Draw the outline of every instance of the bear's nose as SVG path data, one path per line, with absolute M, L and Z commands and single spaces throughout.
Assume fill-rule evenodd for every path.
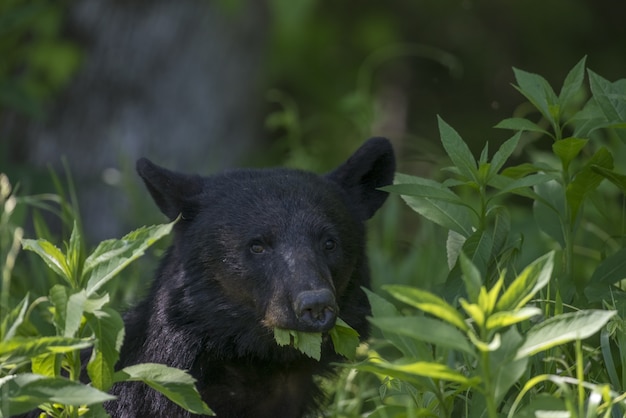
M 335 325 L 336 315 L 336 306 L 334 294 L 329 289 L 321 289 L 301 292 L 296 298 L 294 305 L 294 309 L 297 316 L 299 325 L 302 331 L 311 332 L 322 332 L 330 330 Z

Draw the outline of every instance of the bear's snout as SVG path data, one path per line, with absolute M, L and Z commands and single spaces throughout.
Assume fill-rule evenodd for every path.
M 294 304 L 294 308 L 301 330 L 309 332 L 322 332 L 330 330 L 335 324 L 337 309 L 334 294 L 327 289 L 304 291 L 298 294 Z

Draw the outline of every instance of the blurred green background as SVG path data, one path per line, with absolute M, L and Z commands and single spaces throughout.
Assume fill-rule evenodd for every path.
M 342 162 L 367 136 L 387 136 L 395 145 L 400 171 L 427 177 L 436 175 L 443 158 L 436 127 L 436 114 L 454 126 L 477 154 L 487 140 L 498 146 L 510 133 L 490 129 L 501 119 L 529 112 L 522 97 L 512 86 L 514 67 L 541 74 L 558 88 L 568 70 L 586 54 L 588 67 L 611 81 L 624 76 L 626 65 L 626 3 L 612 0 L 410 1 L 382 1 L 336 2 L 316 0 L 260 0 L 104 1 L 6 0 L 0 3 L 0 171 L 7 173 L 22 195 L 55 191 L 49 170 L 72 173 L 84 228 L 90 243 L 121 235 L 139 225 L 164 221 L 134 173 L 134 161 L 143 155 L 173 169 L 207 174 L 226 167 L 286 165 L 323 172 Z M 382 230 L 373 235 L 411 247 L 419 228 L 401 227 L 397 236 Z M 399 216 L 392 201 L 390 220 Z M 64 230 L 51 219 L 53 232 Z

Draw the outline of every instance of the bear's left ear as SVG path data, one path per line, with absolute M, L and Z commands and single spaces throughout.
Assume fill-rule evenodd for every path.
M 364 219 L 370 219 L 386 200 L 388 193 L 377 189 L 384 186 L 392 184 L 395 170 L 395 158 L 392 146 L 388 139 L 377 137 L 368 140 L 343 164 L 327 175 L 328 178 L 336 182 L 349 193 L 351 199 L 355 199 L 357 204 L 363 208 Z
M 198 205 L 197 196 L 202 192 L 204 184 L 203 180 L 200 176 L 192 175 L 187 175 L 171 171 L 157 165 L 145 158 L 142 158 L 137 161 L 136 166 L 137 171 L 143 180 L 147 188 L 160 210 L 172 221 L 182 214 L 183 218 L 188 219 L 192 218 L 196 213 L 198 209 Z

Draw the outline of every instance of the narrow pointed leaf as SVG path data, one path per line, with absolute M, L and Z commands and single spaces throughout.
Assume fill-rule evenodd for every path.
M 509 118 L 503 120 L 493 127 L 496 128 L 522 131 L 535 132 L 541 133 L 546 135 L 550 135 L 550 133 L 535 123 L 527 119 L 521 118 Z
M 0 357 L 3 362 L 16 361 L 23 359 L 28 359 L 42 354 L 51 353 L 64 353 L 90 347 L 93 343 L 89 340 L 73 338 L 55 337 L 13 337 L 15 338 L 0 342 Z
M 19 327 L 24 321 L 25 314 L 28 307 L 29 294 L 25 294 L 27 295 L 2 319 L 0 326 L 0 341 L 7 340 L 15 336 L 16 332 Z
M 469 299 L 470 303 L 477 303 L 481 287 L 483 286 L 483 281 L 480 272 L 468 257 L 463 253 L 461 253 L 460 260 L 460 265 L 462 273 L 462 276 Z
M 497 312 L 489 316 L 486 322 L 486 328 L 491 331 L 506 327 L 529 319 L 542 314 L 542 312 L 539 308 L 533 307 L 524 307 L 515 311 Z
M 439 318 L 451 324 L 464 331 L 469 329 L 463 318 L 455 308 L 439 297 L 429 292 L 408 286 L 396 285 L 387 285 L 382 288 L 387 291 L 395 298 L 407 304 L 415 307 L 423 311 Z
M 509 158 L 513 153 L 517 147 L 521 136 L 521 132 L 518 132 L 510 138 L 504 142 L 496 152 L 493 157 L 491 163 L 489 171 L 489 177 L 499 172 Z
M 513 71 L 518 85 L 517 89 L 538 109 L 545 118 L 549 120 L 553 127 L 555 124 L 555 114 L 559 113 L 555 110 L 558 100 L 553 90 L 547 81 L 540 75 L 514 68 Z
M 549 283 L 554 265 L 554 252 L 550 252 L 536 260 L 526 267 L 510 285 L 501 296 L 496 304 L 496 311 L 513 311 L 524 307 L 534 296 L 539 291 Z
M 590 280 L 590 283 L 595 284 L 613 284 L 625 279 L 626 277 L 626 248 L 622 248 L 614 254 L 608 257 L 599 264 L 593 274 Z
M 614 171 L 610 169 L 596 165 L 592 165 L 591 168 L 594 172 L 601 175 L 615 185 L 620 188 L 622 192 L 626 194 L 626 175 L 621 174 Z
M 469 148 L 458 133 L 440 117 L 438 117 L 438 122 L 441 140 L 444 148 L 455 166 L 459 169 L 461 174 L 468 179 L 477 181 L 477 163 Z
M 584 56 L 569 72 L 565 79 L 559 95 L 559 101 L 563 107 L 567 106 L 569 101 L 579 92 L 582 87 L 584 81 L 586 56 Z

